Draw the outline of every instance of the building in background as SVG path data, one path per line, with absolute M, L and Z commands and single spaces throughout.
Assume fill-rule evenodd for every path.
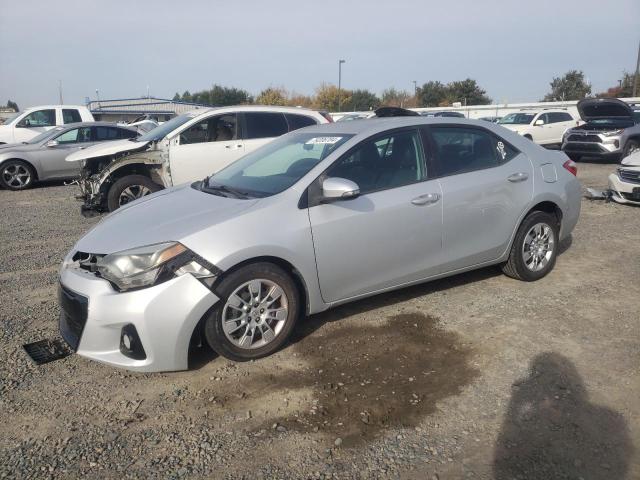
M 200 108 L 207 108 L 207 105 L 150 97 L 103 100 L 92 100 L 87 102 L 87 106 L 97 121 L 125 122 L 129 122 L 141 116 L 145 115 L 159 122 L 164 122 L 177 115 Z

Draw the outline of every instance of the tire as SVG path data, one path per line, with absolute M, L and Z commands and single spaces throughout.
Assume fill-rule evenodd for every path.
M 535 281 L 547 275 L 554 267 L 559 246 L 558 234 L 559 226 L 557 219 L 554 215 L 539 211 L 535 211 L 526 216 L 517 232 L 512 245 L 507 262 L 502 267 L 503 273 L 512 278 L 524 281 Z M 542 232 L 548 236 L 549 241 L 540 243 L 540 253 L 547 253 L 537 265 L 535 260 L 541 258 L 535 254 L 527 259 L 527 252 L 530 248 L 532 239 L 535 247 L 537 241 L 531 235 L 535 234 L 535 228 L 542 226 Z M 545 244 L 547 249 L 545 252 Z
M 32 186 L 36 178 L 35 170 L 33 168 L 30 164 L 24 161 L 15 159 L 17 160 L 4 161 L 0 167 L 0 185 L 6 189 L 15 191 L 24 190 Z
M 640 151 L 640 141 L 638 140 L 628 140 L 624 150 L 623 158 L 628 156 L 639 151 Z
M 294 281 L 283 269 L 273 264 L 264 262 L 246 265 L 226 276 L 214 290 L 220 300 L 211 311 L 204 324 L 205 337 L 210 347 L 220 355 L 233 361 L 246 361 L 260 358 L 270 355 L 282 347 L 289 338 L 300 315 L 300 294 Z M 265 294 L 275 287 L 280 289 L 281 295 L 275 299 Z M 260 283 L 259 300 L 248 307 L 248 301 L 258 291 L 257 283 Z M 280 312 L 280 318 L 273 316 L 276 311 Z M 250 288 L 253 295 L 249 296 Z
M 111 185 L 107 195 L 107 208 L 111 212 L 128 203 L 141 197 L 160 190 L 162 187 L 153 182 L 151 179 L 143 175 L 128 175 L 119 179 Z

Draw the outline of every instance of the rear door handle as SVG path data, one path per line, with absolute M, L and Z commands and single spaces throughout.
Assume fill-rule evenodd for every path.
M 418 206 L 433 204 L 439 201 L 440 197 L 439 193 L 430 193 L 428 194 L 421 195 L 411 200 L 411 204 Z
M 513 174 L 508 177 L 507 178 L 508 181 L 515 183 L 525 181 L 528 179 L 528 174 L 523 172 L 519 172 Z

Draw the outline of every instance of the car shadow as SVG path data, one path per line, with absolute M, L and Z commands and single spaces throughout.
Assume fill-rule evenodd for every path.
M 329 310 L 301 318 L 289 341 L 281 348 L 286 348 L 295 344 L 312 334 L 327 323 L 337 321 L 353 315 L 364 313 L 404 302 L 437 292 L 445 291 L 453 288 L 503 275 L 498 265 L 491 266 L 482 268 L 392 291 L 379 294 L 336 307 Z M 204 339 L 198 344 L 198 348 L 191 348 L 189 354 L 189 370 L 198 370 L 219 356 L 206 343 Z M 570 235 L 560 243 L 558 251 L 559 256 L 565 253 L 572 245 L 573 237 Z
M 590 403 L 584 383 L 576 368 L 568 358 L 553 352 L 546 352 L 535 357 L 531 362 L 528 376 L 515 382 L 512 386 L 512 395 L 494 450 L 493 472 L 496 480 L 521 478 L 529 480 L 559 478 L 587 478 L 597 480 L 622 479 L 626 477 L 633 448 L 627 423 L 621 414 L 611 409 Z

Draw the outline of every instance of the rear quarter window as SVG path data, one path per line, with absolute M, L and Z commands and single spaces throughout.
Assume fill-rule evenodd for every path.
M 63 116 L 63 122 L 64 124 L 81 122 L 81 116 L 78 110 L 76 109 L 64 109 L 62 110 Z

